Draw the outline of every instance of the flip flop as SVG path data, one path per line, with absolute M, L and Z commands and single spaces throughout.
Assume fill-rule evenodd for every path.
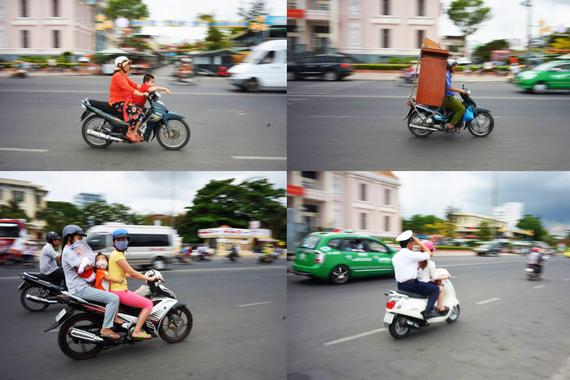
M 100 337 L 107 339 L 115 340 L 120 339 L 121 336 L 115 333 L 108 334 L 104 334 L 100 333 Z
M 144 332 L 140 333 L 142 334 L 135 336 L 136 335 L 132 335 L 132 338 L 135 339 L 145 340 L 146 339 L 151 339 L 152 337 L 152 336 Z

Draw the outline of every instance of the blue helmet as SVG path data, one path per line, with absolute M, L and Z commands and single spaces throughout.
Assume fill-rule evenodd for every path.
M 129 235 L 127 230 L 123 228 L 121 228 L 114 231 L 113 230 L 112 236 L 113 240 L 114 240 L 120 237 L 124 237 L 129 238 Z

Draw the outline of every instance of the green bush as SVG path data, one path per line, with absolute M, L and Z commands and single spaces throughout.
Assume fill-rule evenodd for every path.
M 418 58 L 416 57 L 390 57 L 388 60 L 388 64 L 410 64 L 413 62 L 417 62 Z
M 461 251 L 462 250 L 466 250 L 471 251 L 472 249 L 471 247 L 463 246 L 436 246 L 436 250 L 457 250 Z
M 354 69 L 376 70 L 399 70 L 404 69 L 410 66 L 409 64 L 393 64 L 390 63 L 386 64 L 353 64 Z

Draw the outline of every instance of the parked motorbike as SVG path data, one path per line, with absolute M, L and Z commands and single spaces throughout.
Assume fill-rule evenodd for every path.
M 66 307 L 56 316 L 56 322 L 43 332 L 49 332 L 59 327 L 58 344 L 61 351 L 67 356 L 76 360 L 81 360 L 95 357 L 103 350 L 125 344 L 133 344 L 141 341 L 131 337 L 141 309 L 120 305 L 118 316 L 122 321 L 121 325 L 115 324 L 114 331 L 121 336 L 118 340 L 114 340 L 101 337 L 100 332 L 105 309 L 104 305 L 96 302 L 88 301 L 64 291 L 56 299 Z M 151 270 L 144 273 L 148 276 L 158 276 L 159 280 L 147 282 L 148 290 L 148 298 L 153 301 L 153 308 L 148 318 L 143 326 L 143 330 L 154 337 L 160 336 L 163 340 L 169 343 L 179 343 L 187 337 L 193 326 L 193 319 L 190 310 L 183 304 L 178 301 L 174 293 L 164 285 L 164 281 L 158 271 Z
M 57 296 L 61 294 L 64 289 L 60 284 L 55 284 L 50 281 L 48 277 L 40 273 L 34 272 L 24 272 L 20 274 L 23 281 L 18 288 L 20 292 L 20 300 L 23 307 L 32 312 L 37 312 L 45 310 L 50 305 L 58 303 Z
M 389 297 L 386 306 L 386 312 L 383 320 L 385 325 L 388 329 L 391 336 L 396 339 L 400 339 L 405 337 L 414 329 L 419 329 L 434 324 L 444 322 L 453 323 L 459 318 L 460 312 L 459 300 L 457 299 L 454 288 L 449 278 L 451 277 L 446 269 L 438 268 L 436 271 L 436 278 L 441 279 L 445 290 L 443 305 L 448 308 L 448 312 L 439 316 L 425 319 L 422 313 L 426 309 L 427 303 L 427 296 L 400 290 L 391 290 L 384 294 Z
M 190 129 L 183 116 L 168 110 L 163 102 L 159 100 L 161 95 L 153 91 L 148 98 L 151 107 L 145 108 L 141 131 L 143 139 L 148 142 L 155 138 L 162 147 L 167 150 L 179 150 L 185 147 L 189 142 L 191 135 Z M 125 136 L 129 127 L 127 122 L 123 121 L 123 115 L 116 112 L 107 102 L 93 100 L 85 98 L 80 102 L 85 110 L 81 116 L 83 138 L 90 147 L 97 148 L 106 148 L 112 143 L 131 143 Z
M 453 116 L 454 112 L 447 109 L 442 106 L 436 107 L 425 105 L 417 104 L 413 98 L 408 101 L 409 111 L 405 118 L 409 129 L 412 134 L 418 137 L 426 137 L 435 132 L 442 132 L 453 133 L 458 132 L 462 129 L 468 129 L 471 134 L 476 137 L 485 137 L 491 134 L 494 128 L 494 120 L 489 110 L 484 108 L 478 107 L 471 97 L 471 92 L 467 89 L 465 94 L 460 94 L 465 108 L 463 118 L 453 130 L 447 129 L 447 124 Z M 465 89 L 464 83 L 461 88 Z

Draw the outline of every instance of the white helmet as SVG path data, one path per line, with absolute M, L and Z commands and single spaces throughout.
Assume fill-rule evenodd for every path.
M 124 56 L 120 56 L 116 58 L 115 57 L 114 63 L 117 68 L 121 68 L 123 63 L 127 62 L 131 62 L 131 60 L 127 58 L 129 57 Z
M 449 58 L 447 61 L 447 67 L 449 68 L 458 64 L 457 60 L 453 59 L 454 58 Z

